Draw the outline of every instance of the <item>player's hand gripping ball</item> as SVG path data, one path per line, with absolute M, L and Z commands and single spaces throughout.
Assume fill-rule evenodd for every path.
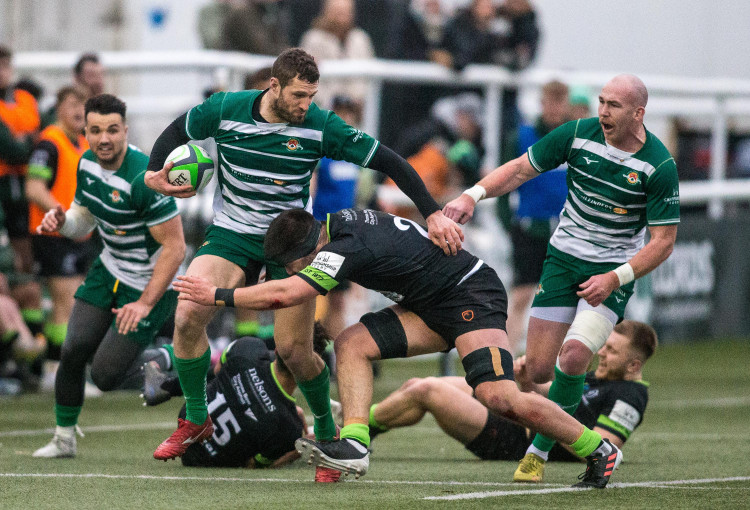
M 199 192 L 204 189 L 211 180 L 215 169 L 213 161 L 207 153 L 202 147 L 192 144 L 184 144 L 174 149 L 168 156 L 166 161 L 175 163 L 173 167 L 168 174 L 168 180 L 170 184 L 177 186 L 191 185 L 193 189 Z

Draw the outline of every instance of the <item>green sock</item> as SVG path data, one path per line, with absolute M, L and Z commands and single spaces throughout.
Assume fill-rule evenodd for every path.
M 207 349 L 205 353 L 199 358 L 186 359 L 175 357 L 174 361 L 174 365 L 177 371 L 180 383 L 186 402 L 186 419 L 195 424 L 204 424 L 208 415 L 207 409 L 206 384 L 206 375 L 210 365 L 210 349 Z
M 333 439 L 336 433 L 336 427 L 333 418 L 330 403 L 330 371 L 326 364 L 320 374 L 311 380 L 307 381 L 298 381 L 298 386 L 305 398 L 314 416 L 314 431 L 316 439 L 324 441 Z
M 238 337 L 247 336 L 257 336 L 260 328 L 260 325 L 258 321 L 235 321 L 235 333 Z
M 64 342 L 66 337 L 68 324 L 66 323 L 55 324 L 51 323 L 46 323 L 43 330 L 44 334 L 49 342 L 54 345 L 58 346 L 62 346 Z
M 83 406 L 64 406 L 59 404 L 55 404 L 56 426 L 66 427 L 75 426 Z
M 382 431 L 384 431 L 388 430 L 388 428 L 382 425 L 377 422 L 374 416 L 375 409 L 378 404 L 373 404 L 370 408 L 369 417 L 369 425 L 373 427 Z M 343 433 L 343 428 L 342 431 Z
M 597 449 L 602 440 L 602 436 L 598 433 L 586 427 L 585 428 L 583 434 L 571 445 L 578 456 L 585 457 L 589 455 Z
M 44 314 L 42 309 L 36 309 L 26 308 L 21 310 L 21 314 L 24 321 L 27 325 L 34 336 L 43 332 L 44 322 Z
M 341 430 L 341 439 L 351 438 L 358 441 L 368 447 L 370 444 L 369 430 L 367 425 L 359 423 L 355 423 L 344 426 Z
M 549 390 L 548 398 L 559 405 L 564 411 L 572 416 L 579 405 L 583 392 L 585 378 L 585 374 L 577 375 L 569 375 L 564 373 L 556 365 L 555 370 L 555 378 Z M 532 444 L 537 448 L 543 451 L 550 451 L 554 445 L 556 441 L 540 434 L 536 434 Z

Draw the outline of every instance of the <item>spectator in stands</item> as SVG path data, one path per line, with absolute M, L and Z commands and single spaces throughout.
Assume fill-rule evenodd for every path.
M 432 52 L 438 48 L 442 40 L 445 26 L 449 18 L 445 5 L 439 0 L 411 0 L 403 5 L 403 11 L 388 25 L 389 37 L 386 58 L 405 60 L 430 61 Z
M 242 1 L 231 2 L 231 8 L 226 18 L 223 26 L 224 38 L 223 49 L 265 55 L 277 55 L 289 46 L 287 25 L 288 21 L 285 9 L 280 0 L 246 0 Z
M 260 69 L 253 73 L 246 75 L 244 81 L 244 90 L 264 90 L 270 86 L 270 79 L 272 75 L 272 67 L 268 66 Z
M 591 95 L 588 87 L 582 86 L 575 86 L 570 88 L 570 101 L 569 120 L 575 120 L 581 118 L 587 118 L 592 116 L 590 105 L 590 97 Z
M 104 67 L 101 63 L 97 53 L 83 53 L 76 62 L 72 70 L 73 80 L 73 86 L 78 87 L 84 96 L 84 101 L 89 98 L 103 93 L 105 90 L 105 81 L 106 75 Z M 56 104 L 43 113 L 41 121 L 42 128 L 52 125 L 56 122 Z
M 35 306 L 41 300 L 41 290 L 39 284 L 30 277 L 33 260 L 31 242 L 28 230 L 28 206 L 24 193 L 24 186 L 26 167 L 40 124 L 36 101 L 30 93 L 22 89 L 14 88 L 12 83 L 13 79 L 12 51 L 3 45 L 0 49 L 0 200 L 5 216 L 5 225 L 15 256 L 14 263 L 15 275 L 11 282 L 13 295 L 21 307 L 24 318 L 34 334 L 42 333 L 42 310 Z
M 510 346 L 515 356 L 523 351 L 523 340 L 528 310 L 538 285 L 549 240 L 556 226 L 567 195 L 566 174 L 567 165 L 559 167 L 521 185 L 516 191 L 517 205 L 512 211 L 508 194 L 498 198 L 497 203 L 499 217 L 512 242 L 513 285 L 510 290 L 507 329 Z M 521 125 L 514 142 L 515 150 L 509 160 L 525 154 L 528 148 L 552 130 L 569 120 L 570 112 L 569 93 L 567 85 L 554 79 L 544 85 L 541 92 L 541 113 L 534 123 Z
M 91 241 L 69 239 L 58 234 L 37 234 L 36 230 L 47 211 L 61 206 L 65 212 L 73 201 L 76 188 L 76 175 L 80 157 L 90 147 L 83 134 L 85 93 L 83 87 L 67 86 L 58 91 L 56 99 L 56 123 L 44 129 L 30 159 L 26 182 L 26 196 L 30 203 L 29 222 L 35 260 L 38 265 L 40 276 L 45 279 L 52 299 L 52 315 L 43 328 L 49 345 L 42 387 L 54 388 L 54 375 L 60 359 L 60 350 L 66 337 L 68 320 L 73 308 L 75 291 L 81 283 L 95 254 Z
M 460 10 L 452 20 L 447 24 L 440 50 L 433 53 L 433 60 L 452 69 L 461 70 L 468 64 L 493 64 L 502 66 L 512 71 L 522 70 L 529 66 L 535 56 L 540 35 L 535 12 L 529 0 L 507 0 L 497 9 L 493 0 L 473 0 L 467 9 Z M 502 124 L 503 134 L 516 130 L 520 120 L 517 105 L 517 91 L 512 88 L 504 88 L 502 96 Z
M 224 25 L 231 11 L 232 4 L 237 0 L 214 0 L 200 8 L 197 14 L 197 26 L 199 35 L 203 48 L 208 49 L 220 50 L 225 49 L 224 29 Z
M 312 23 L 312 28 L 303 35 L 300 46 L 312 55 L 318 63 L 328 60 L 345 59 L 369 59 L 375 57 L 373 46 L 369 35 L 363 30 L 355 25 L 355 5 L 354 0 L 326 0 L 322 12 Z M 345 96 L 357 102 L 361 107 L 366 97 L 368 89 L 367 79 L 336 79 L 328 82 L 320 89 L 315 99 L 317 104 L 324 108 L 331 108 L 332 100 L 335 96 Z

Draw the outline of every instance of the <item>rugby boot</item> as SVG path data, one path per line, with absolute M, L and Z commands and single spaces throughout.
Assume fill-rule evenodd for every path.
M 541 483 L 543 476 L 545 463 L 544 459 L 533 453 L 526 453 L 522 460 L 520 462 L 514 474 L 513 479 L 514 482 L 529 483 Z
M 194 443 L 200 443 L 211 437 L 214 431 L 214 427 L 209 414 L 203 424 L 199 425 L 178 417 L 178 428 L 172 435 L 158 446 L 153 455 L 155 459 L 167 461 L 167 460 L 182 456 L 190 445 Z
M 595 452 L 586 457 L 587 464 L 586 471 L 578 477 L 581 481 L 573 485 L 573 487 L 588 488 L 604 488 L 607 484 L 614 470 L 617 469 L 622 460 L 623 456 L 621 451 L 606 438 L 602 440 L 608 444 L 611 450 L 606 456 Z
M 308 463 L 340 471 L 346 476 L 351 473 L 358 478 L 367 472 L 369 465 L 369 450 L 361 443 L 353 439 L 344 439 L 322 442 L 304 438 L 300 438 L 295 441 L 295 448 Z
M 34 458 L 71 458 L 75 457 L 77 452 L 76 433 L 83 437 L 85 436 L 77 425 L 76 426 L 64 427 L 57 426 L 55 433 L 51 441 L 43 447 L 36 450 L 32 455 Z
M 160 386 L 168 379 L 168 376 L 162 372 L 158 364 L 154 361 L 150 361 L 142 366 L 144 380 L 144 389 L 141 396 L 144 400 L 143 406 L 154 406 L 167 401 L 171 398 L 171 393 Z

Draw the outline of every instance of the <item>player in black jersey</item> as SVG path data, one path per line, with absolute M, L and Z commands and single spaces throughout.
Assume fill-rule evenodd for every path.
M 466 379 L 479 401 L 494 412 L 535 430 L 540 430 L 573 449 L 589 462 L 583 486 L 604 487 L 622 453 L 599 434 L 582 425 L 549 400 L 537 394 L 520 392 L 514 382 L 513 363 L 505 330 L 507 300 L 504 288 L 495 272 L 481 260 L 464 250 L 450 258 L 429 240 L 424 230 L 412 221 L 377 211 L 348 209 L 329 215 L 326 222 L 318 222 L 306 211 L 297 209 L 283 212 L 270 224 L 264 243 L 264 254 L 295 276 L 242 289 L 220 289 L 199 277 L 179 276 L 174 288 L 181 293 L 180 297 L 203 305 L 234 306 L 255 309 L 276 309 L 295 305 L 325 293 L 346 279 L 384 294 L 398 303 L 376 313 L 365 314 L 358 323 L 346 329 L 335 340 L 339 390 L 345 421 L 338 441 L 319 442 L 302 438 L 296 442 L 297 450 L 319 466 L 358 476 L 366 472 L 369 465 L 369 411 L 372 395 L 371 360 L 411 356 L 457 348 L 466 372 Z
M 478 457 L 485 460 L 521 460 L 535 433 L 490 412 L 472 396 L 472 389 L 459 377 L 409 379 L 403 386 L 370 409 L 370 438 L 386 431 L 416 424 L 428 413 L 432 414 L 441 428 Z M 653 353 L 657 343 L 656 332 L 649 326 L 638 321 L 626 320 L 616 326 L 599 353 L 599 363 L 596 370 L 587 374 L 583 398 L 573 416 L 582 423 L 598 432 L 620 448 L 642 421 L 648 400 L 648 383 L 642 380 L 642 367 Z M 526 370 L 524 356 L 515 361 L 515 379 L 523 391 L 538 391 L 546 396 L 551 383 L 540 385 L 533 383 Z M 576 461 L 581 459 L 557 444 L 550 452 L 549 460 Z M 533 482 L 542 482 L 541 477 Z
M 183 465 L 198 467 L 279 467 L 300 457 L 294 449 L 295 440 L 307 433 L 307 427 L 302 410 L 291 395 L 297 387 L 294 378 L 281 359 L 268 349 L 264 341 L 253 337 L 242 337 L 228 345 L 214 369 L 215 378 L 207 384 L 208 411 L 215 428 L 213 435 L 204 442 L 191 444 L 181 458 Z M 146 378 L 145 399 L 148 404 L 160 403 L 182 394 L 177 376 L 170 377 L 160 371 L 153 360 L 145 366 Z M 321 355 L 330 341 L 324 329 L 316 322 L 314 338 L 314 351 Z M 157 351 L 146 351 L 146 358 L 158 356 Z M 186 410 L 184 405 L 179 415 L 179 420 L 185 419 Z

